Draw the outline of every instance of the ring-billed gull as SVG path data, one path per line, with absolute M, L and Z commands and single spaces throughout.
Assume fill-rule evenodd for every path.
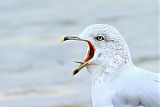
M 77 36 L 65 36 L 62 41 L 71 40 L 75 40 L 84 41 L 88 43 L 89 47 L 85 60 L 82 62 L 76 62 L 81 64 L 73 71 L 73 75 L 77 74 L 82 68 L 86 67 L 89 72 L 90 72 L 92 79 L 92 99 L 93 107 L 160 107 L 160 102 L 159 89 L 160 85 L 159 78 L 159 73 L 155 73 L 148 71 L 142 69 L 137 67 L 133 64 L 128 46 L 125 41 L 124 39 L 117 29 L 111 26 L 104 24 L 96 24 L 88 27 L 80 34 Z

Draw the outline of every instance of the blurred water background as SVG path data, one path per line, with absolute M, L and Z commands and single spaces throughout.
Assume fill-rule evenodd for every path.
M 90 77 L 85 68 L 75 77 L 70 76 L 71 71 L 77 66 L 72 62 L 76 60 L 80 61 L 84 58 L 87 47 L 87 44 L 76 42 L 59 44 L 59 38 L 65 34 L 78 34 L 87 26 L 97 23 L 102 23 L 114 26 L 123 34 L 130 48 L 132 55 L 135 64 L 145 69 L 158 72 L 158 63 L 159 59 L 158 52 L 158 0 L 0 0 L 0 106 L 3 107 L 91 107 L 91 101 L 90 94 L 91 86 Z

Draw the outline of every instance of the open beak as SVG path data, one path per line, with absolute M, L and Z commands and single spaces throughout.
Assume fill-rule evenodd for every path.
M 62 38 L 61 42 L 69 40 L 73 40 L 84 41 L 88 43 L 89 48 L 85 59 L 83 60 L 85 61 L 79 62 L 75 61 L 75 62 L 81 64 L 74 70 L 72 75 L 74 76 L 76 74 L 83 68 L 88 65 L 88 62 L 91 61 L 89 60 L 93 58 L 95 52 L 95 48 L 94 47 L 91 43 L 90 41 L 82 39 L 76 36 L 66 36 Z

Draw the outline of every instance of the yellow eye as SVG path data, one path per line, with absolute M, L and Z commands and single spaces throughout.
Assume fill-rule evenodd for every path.
M 104 39 L 104 37 L 102 36 L 98 36 L 94 38 L 99 41 L 105 40 Z

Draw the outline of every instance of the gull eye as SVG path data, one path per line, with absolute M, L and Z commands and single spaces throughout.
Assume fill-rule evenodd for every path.
M 100 36 L 96 36 L 95 39 L 99 41 L 105 40 L 104 39 L 104 37 L 99 35 Z

